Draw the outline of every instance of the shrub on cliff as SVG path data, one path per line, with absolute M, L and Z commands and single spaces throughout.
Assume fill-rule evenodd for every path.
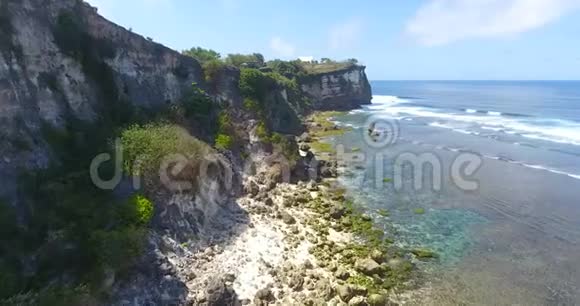
M 218 118 L 218 133 L 215 139 L 215 148 L 222 150 L 229 150 L 233 148 L 234 144 L 234 135 L 236 135 L 236 131 L 234 129 L 230 116 L 226 111 L 222 111 Z
M 194 47 L 190 49 L 182 51 L 182 54 L 188 56 L 195 58 L 197 60 L 202 64 L 210 61 L 214 61 L 218 60 L 218 62 L 221 58 L 221 54 L 211 49 L 207 49 L 199 47 Z
M 7 205 L 1 205 L 3 211 L 0 216 L 11 220 L 0 220 L 11 237 L 3 240 L 0 250 L 0 276 L 3 288 L 0 292 L 0 305 L 7 297 L 11 301 L 24 301 L 32 299 L 54 299 L 61 303 L 71 296 L 57 288 L 66 284 L 58 283 L 58 279 L 67 279 L 66 285 L 88 284 L 92 288 L 98 288 L 107 272 L 112 271 L 121 276 L 135 261 L 140 254 L 145 241 L 146 229 L 153 214 L 153 204 L 141 194 L 126 201 L 118 201 L 110 192 L 96 187 L 86 171 L 64 173 L 54 170 L 26 174 L 19 183 L 19 187 L 29 195 L 25 207 L 29 207 L 27 227 L 16 227 L 13 211 Z M 34 274 L 23 278 L 23 268 L 20 264 L 21 257 L 35 256 Z M 44 291 L 48 285 L 56 286 L 55 290 Z M 11 298 L 12 294 L 27 292 L 28 293 Z M 9 281 L 11 287 L 4 286 L 4 281 Z M 5 269 L 7 263 L 10 269 Z
M 181 104 L 184 109 L 184 113 L 185 117 L 193 119 L 198 123 L 200 128 L 207 128 L 209 132 L 215 132 L 215 120 L 213 120 L 219 110 L 219 107 L 205 91 L 198 87 L 196 83 L 193 83 L 189 91 L 185 93 L 181 100 Z
M 135 125 L 125 130 L 121 134 L 121 142 L 123 147 L 124 169 L 128 174 L 141 176 L 145 180 L 145 184 L 154 187 L 159 181 L 159 174 L 164 162 L 169 162 L 171 158 L 175 158 L 179 155 L 187 160 L 186 168 L 179 174 L 182 179 L 194 181 L 196 179 L 199 168 L 199 164 L 204 156 L 210 152 L 210 148 L 206 144 L 192 136 L 183 128 L 171 124 L 163 123 L 154 123 L 156 124 L 139 125 Z
M 92 233 L 90 239 L 94 254 L 96 255 L 96 260 L 100 267 L 114 269 L 115 271 L 126 272 L 128 268 L 132 266 L 143 250 L 145 245 L 146 230 L 140 227 L 129 226 L 115 230 L 99 230 Z M 102 278 L 104 275 L 98 275 L 97 278 Z
M 248 98 L 252 98 L 256 100 L 261 104 L 269 91 L 276 86 L 276 80 L 270 76 L 256 69 L 248 68 L 242 68 L 240 72 L 240 80 L 239 85 L 241 92 L 243 96 Z
M 210 60 L 203 63 L 202 66 L 204 73 L 204 77 L 205 81 L 211 85 L 214 85 L 217 80 L 219 76 L 219 75 L 224 68 L 226 66 L 224 62 L 218 59 L 212 59 L 214 60 Z
M 277 60 L 269 61 L 266 66 L 270 68 L 274 71 L 288 78 L 299 77 L 306 73 L 306 72 L 302 65 L 300 61 L 283 61 L 278 59 Z
M 291 162 L 298 160 L 298 148 L 295 143 L 290 140 L 285 136 L 281 134 L 277 133 L 272 133 L 270 140 L 287 159 Z
M 154 207 L 152 202 L 147 198 L 141 194 L 137 194 L 133 196 L 122 205 L 119 205 L 118 211 L 119 221 L 127 226 L 147 226 L 151 220 L 153 216 Z
M 223 134 L 218 134 L 215 141 L 215 147 L 218 149 L 223 150 L 227 150 L 231 149 L 233 145 L 233 141 L 231 136 Z
M 259 53 L 254 53 L 252 54 L 230 54 L 226 57 L 225 62 L 230 65 L 237 67 L 259 68 L 264 66 L 265 62 L 263 55 Z

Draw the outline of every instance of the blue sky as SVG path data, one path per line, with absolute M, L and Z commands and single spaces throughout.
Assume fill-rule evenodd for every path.
M 213 49 L 223 54 L 260 52 L 268 59 L 278 58 L 291 59 L 301 56 L 328 57 L 337 59 L 356 58 L 366 65 L 369 78 L 373 80 L 421 79 L 426 80 L 447 79 L 469 80 L 478 79 L 554 79 L 559 80 L 580 79 L 580 0 L 388 0 L 364 1 L 320 0 L 316 1 L 238 0 L 87 0 L 93 5 L 97 6 L 101 14 L 119 24 L 177 50 L 200 46 Z

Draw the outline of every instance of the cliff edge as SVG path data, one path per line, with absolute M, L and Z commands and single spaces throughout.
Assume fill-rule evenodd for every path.
M 310 74 L 301 81 L 301 90 L 314 101 L 312 107 L 316 110 L 348 110 L 358 108 L 362 105 L 371 103 L 372 97 L 371 87 L 367 78 L 364 66 L 354 64 L 335 70 Z

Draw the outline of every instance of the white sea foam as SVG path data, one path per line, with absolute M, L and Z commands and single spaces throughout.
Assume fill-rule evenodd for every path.
M 473 109 L 466 109 L 465 112 L 468 113 L 477 113 L 477 110 Z
M 503 131 L 503 128 L 499 127 L 493 127 L 485 126 L 481 126 L 482 129 L 496 131 Z
M 469 135 L 479 135 L 480 133 L 474 131 L 470 131 L 465 129 L 458 128 L 451 125 L 444 124 L 437 122 L 433 122 L 435 123 L 431 123 L 428 125 L 435 127 L 450 129 L 456 132 Z
M 554 169 L 540 165 L 530 164 L 524 163 L 520 163 L 522 166 L 534 169 L 546 171 L 556 174 L 563 175 L 580 180 L 580 175 L 566 172 L 564 171 Z
M 489 111 L 487 113 L 492 116 L 501 116 L 502 114 L 501 112 Z
M 408 102 L 408 100 L 404 99 L 402 99 L 396 96 L 384 95 L 373 95 L 372 104 L 387 104 L 391 105 L 403 103 Z
M 396 106 L 381 108 L 380 113 L 394 117 L 400 116 L 407 117 L 423 117 L 449 121 L 444 123 L 439 122 L 432 126 L 454 129 L 458 129 L 457 123 L 464 126 L 464 123 L 476 124 L 485 129 L 493 129 L 498 131 L 502 130 L 506 133 L 511 134 L 521 134 L 525 137 L 541 140 L 562 143 L 576 145 L 580 146 L 580 123 L 562 120 L 548 119 L 543 120 L 526 118 L 526 119 L 506 117 L 499 115 L 492 116 L 438 112 L 427 108 L 407 106 Z M 461 127 L 461 132 L 466 132 Z M 470 133 L 476 133 L 471 131 Z
M 519 165 L 527 168 L 544 171 L 560 175 L 564 175 L 572 178 L 580 180 L 580 174 L 576 174 L 563 171 L 551 168 L 546 166 L 534 164 L 532 164 L 520 161 L 517 161 L 498 156 L 486 155 L 482 155 L 486 158 L 501 161 L 507 162 L 513 164 Z

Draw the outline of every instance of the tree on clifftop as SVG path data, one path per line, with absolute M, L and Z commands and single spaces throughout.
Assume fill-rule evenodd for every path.
M 206 49 L 199 47 L 195 47 L 188 50 L 184 50 L 181 54 L 192 57 L 196 59 L 200 62 L 203 63 L 208 62 L 214 60 L 219 60 L 221 57 L 220 53 L 210 49 Z

